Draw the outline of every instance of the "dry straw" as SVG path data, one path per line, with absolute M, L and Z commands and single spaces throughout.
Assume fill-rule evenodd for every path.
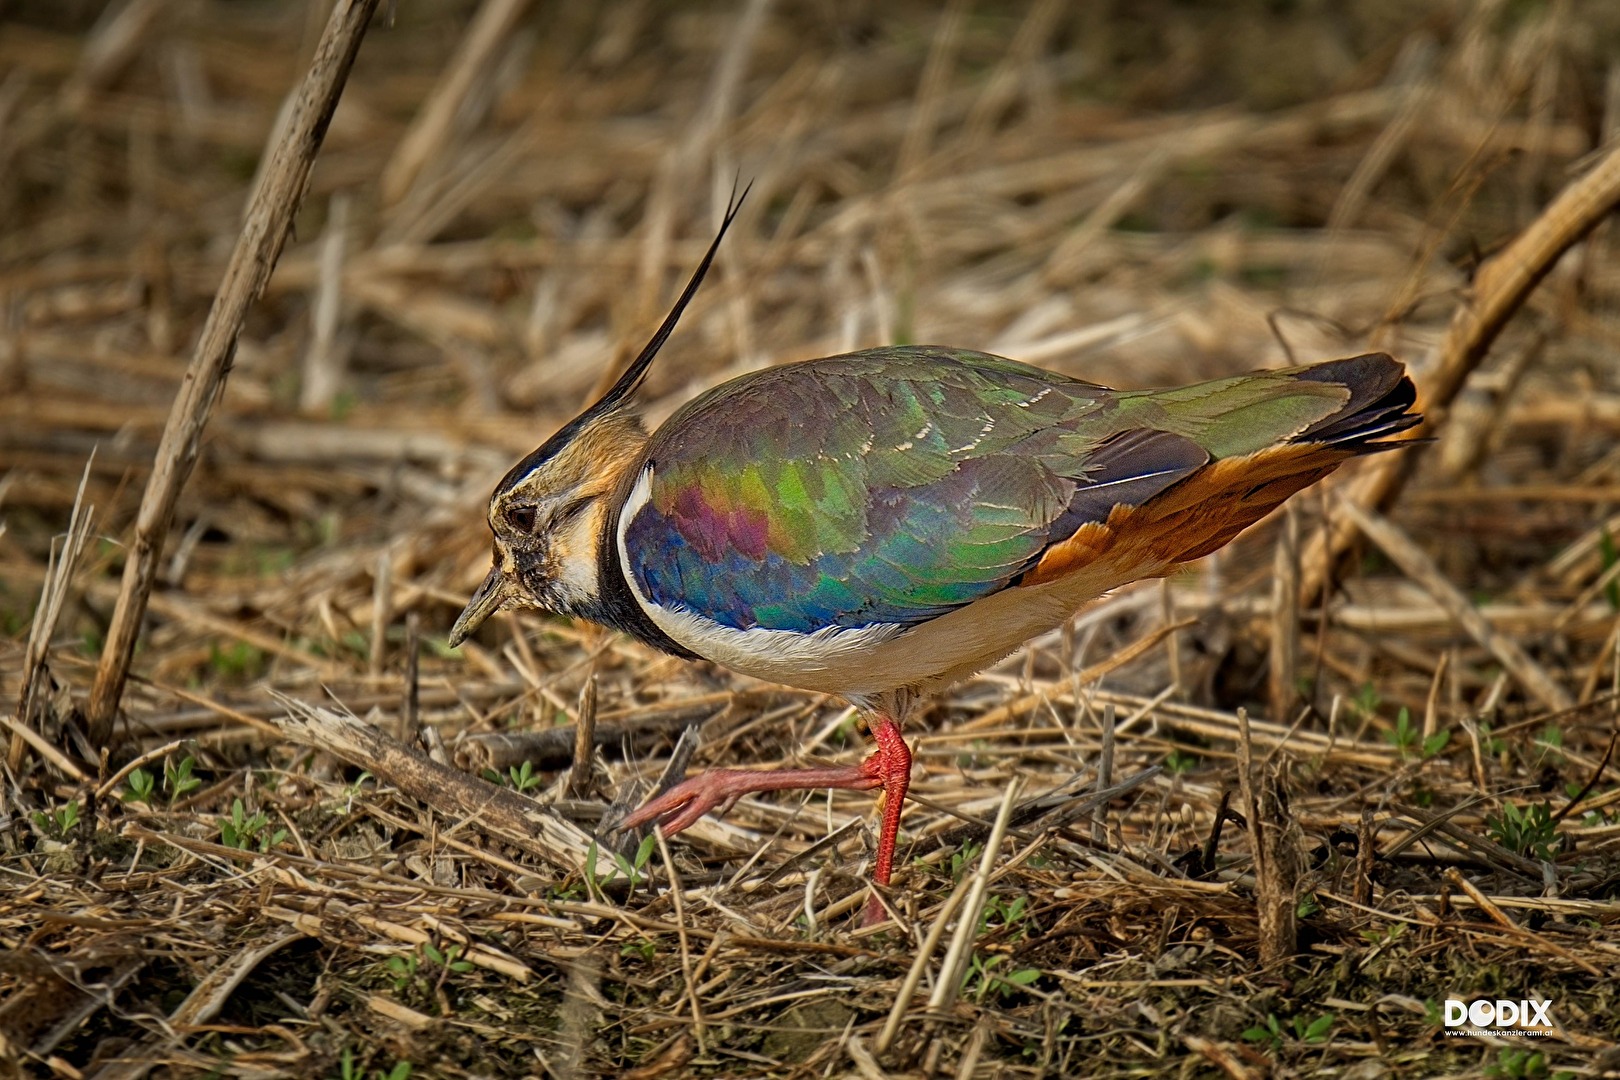
M 1604 5 L 1348 5 L 1331 19 L 1292 10 L 1168 11 L 1147 23 L 1103 5 L 769 5 L 403 4 L 364 35 L 370 4 L 206 5 L 130 0 L 76 29 L 70 5 L 0 27 L 0 693 L 9 752 L 0 843 L 0 1059 L 78 1075 L 338 1075 L 414 1065 L 416 1075 L 1064 1076 L 1098 1072 L 1550 1074 L 1612 1053 L 1619 797 L 1611 763 L 1620 685 L 1620 391 L 1613 226 L 1620 99 Z M 989 348 L 1102 383 L 1158 385 L 1384 347 L 1412 364 L 1437 445 L 1372 464 L 1173 581 L 1123 590 L 1006 663 L 956 687 L 907 730 L 918 761 L 886 923 L 862 930 L 871 800 L 858 792 L 750 798 L 661 845 L 607 827 L 648 791 L 710 764 L 853 763 L 866 751 L 844 704 L 673 660 L 587 627 L 511 613 L 453 654 L 442 635 L 489 559 L 483 507 L 491 485 L 620 367 L 696 260 L 739 173 L 754 193 L 645 393 L 650 421 L 742 370 L 901 338 Z M 1557 1031 L 1526 1046 L 1439 1038 L 1423 1001 L 1487 993 L 1552 998 Z

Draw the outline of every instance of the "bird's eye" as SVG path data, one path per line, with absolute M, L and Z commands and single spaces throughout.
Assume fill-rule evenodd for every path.
M 516 532 L 523 534 L 532 533 L 536 522 L 537 508 L 533 505 L 517 505 L 506 508 L 503 513 L 503 517 L 508 526 Z

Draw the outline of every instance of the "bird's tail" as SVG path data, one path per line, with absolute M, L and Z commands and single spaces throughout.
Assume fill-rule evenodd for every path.
M 1339 409 L 1276 445 L 1244 456 L 1217 460 L 1143 509 L 1155 532 L 1170 546 L 1174 563 L 1190 562 L 1219 549 L 1294 494 L 1323 478 L 1351 457 L 1397 449 L 1410 440 L 1390 440 L 1421 422 L 1422 416 L 1411 411 L 1416 401 L 1415 387 L 1402 364 L 1385 354 L 1368 354 L 1280 372 L 1302 382 L 1324 383 L 1345 388 L 1351 396 Z
M 1383 354 L 1371 354 L 1287 370 L 1262 373 L 1167 391 L 1142 392 L 1139 399 L 1155 405 L 1199 439 L 1212 459 L 1139 505 L 1115 505 L 1105 521 L 1090 521 L 1047 550 L 1024 582 L 1033 585 L 1055 580 L 1103 558 L 1120 563 L 1122 579 L 1161 573 L 1216 551 L 1294 494 L 1321 479 L 1352 457 L 1399 448 L 1404 441 L 1390 439 L 1422 421 L 1414 411 L 1415 389 L 1402 364 Z M 1332 386 L 1349 392 L 1341 404 L 1321 416 L 1322 398 L 1335 395 Z M 1316 415 L 1301 427 L 1297 418 L 1304 409 Z
M 1421 416 L 1410 411 L 1416 403 L 1415 387 L 1403 366 L 1387 355 L 1379 353 L 1325 362 L 1294 370 L 1291 374 L 1299 380 L 1342 386 L 1350 391 L 1351 397 L 1339 411 L 1307 427 L 1294 441 L 1336 446 L 1362 453 L 1398 448 L 1403 442 L 1388 442 L 1388 437 L 1410 429 L 1421 422 Z

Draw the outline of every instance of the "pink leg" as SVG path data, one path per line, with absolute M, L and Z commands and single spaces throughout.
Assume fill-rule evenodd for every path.
M 870 729 L 878 748 L 858 766 L 831 767 L 769 771 L 717 770 L 691 777 L 634 811 L 622 821 L 619 828 L 631 828 L 657 821 L 668 835 L 686 829 L 710 809 L 719 807 L 722 813 L 744 794 L 778 790 L 832 788 L 863 790 L 883 788 L 884 800 L 873 881 L 886 886 L 891 878 L 897 833 L 910 776 L 911 755 L 893 718 L 879 713 L 870 719 Z

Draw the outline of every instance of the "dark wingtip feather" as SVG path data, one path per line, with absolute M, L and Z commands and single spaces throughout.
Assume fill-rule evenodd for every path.
M 1106 522 L 1116 505 L 1141 506 L 1210 462 L 1210 454 L 1194 440 L 1175 433 L 1137 428 L 1114 436 L 1097 447 L 1086 460 L 1084 477 L 1079 480 L 1067 509 L 1047 527 L 1049 542 L 1055 543 L 1074 534 L 1083 524 Z
M 1386 354 L 1376 353 L 1322 363 L 1298 371 L 1295 376 L 1302 380 L 1336 384 L 1349 390 L 1350 398 L 1342 408 L 1303 431 L 1297 440 L 1339 446 L 1363 452 L 1374 452 L 1399 446 L 1400 442 L 1382 441 L 1421 423 L 1422 416 L 1411 411 L 1416 403 L 1415 387 L 1402 364 Z

